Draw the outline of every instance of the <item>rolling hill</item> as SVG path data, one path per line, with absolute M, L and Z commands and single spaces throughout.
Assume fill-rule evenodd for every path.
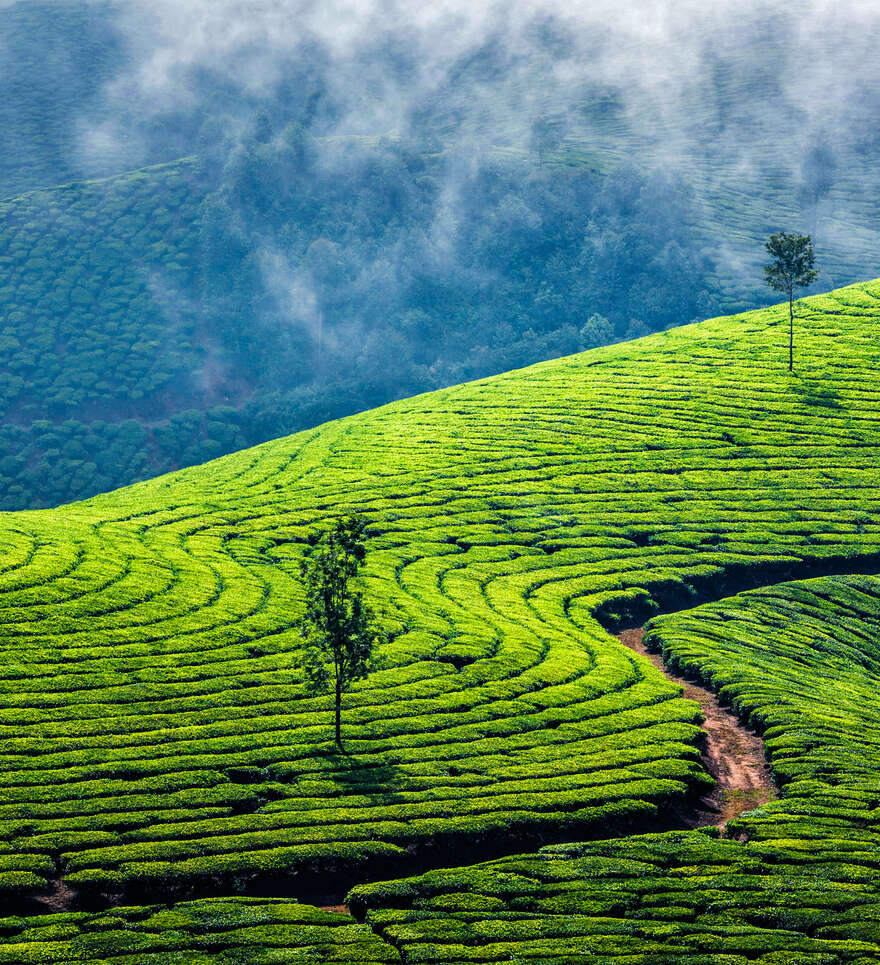
M 272 895 L 336 903 L 351 884 L 414 874 L 409 881 L 358 886 L 352 908 L 409 963 L 507 960 L 740 963 L 880 961 L 876 704 L 878 585 L 866 575 L 880 570 L 879 395 L 875 378 L 880 282 L 808 298 L 798 305 L 795 375 L 786 372 L 787 305 L 721 318 L 412 398 L 57 510 L 10 513 L 0 517 L 0 740 L 0 888 L 23 917 L 0 920 L 0 961 L 100 961 L 102 931 L 134 934 L 122 954 L 161 953 L 164 939 L 189 963 L 212 945 L 237 961 L 283 961 L 342 924 Z M 346 701 L 347 756 L 333 749 L 329 700 L 304 695 L 291 659 L 298 644 L 296 560 L 308 530 L 346 509 L 369 518 L 368 596 L 393 633 L 380 666 Z M 659 671 L 608 633 L 652 618 L 649 636 L 677 664 L 713 683 L 738 711 L 763 729 L 781 797 L 737 819 L 727 833 L 674 830 L 710 780 L 700 764 L 699 711 Z M 382 961 L 370 931 L 339 931 L 353 959 Z M 32 917 L 40 899 L 57 909 L 75 900 L 109 908 Z M 521 852 L 465 872 L 428 869 Z M 158 912 L 151 906 L 177 898 L 178 911 Z
M 0 509 L 48 507 L 191 464 L 401 396 L 607 342 L 630 328 L 634 309 L 608 286 L 609 264 L 631 248 L 633 263 L 626 272 L 651 286 L 654 322 L 691 317 L 706 300 L 691 280 L 703 270 L 686 227 L 655 214 L 670 188 L 662 183 L 649 190 L 638 176 L 622 175 L 617 191 L 644 193 L 624 225 L 618 215 L 619 200 L 609 181 L 581 169 L 541 169 L 522 158 L 471 179 L 472 214 L 459 230 L 471 239 L 466 263 L 438 257 L 431 226 L 446 164 L 400 144 L 367 146 L 356 139 L 322 149 L 348 168 L 343 182 L 314 146 L 309 161 L 298 160 L 295 144 L 253 145 L 220 176 L 202 158 L 190 157 L 102 179 L 36 190 L 0 203 L 0 404 Z M 581 248 L 600 228 L 611 253 L 586 266 Z
M 179 64 L 185 97 L 163 99 L 136 86 L 154 43 L 148 6 L 80 0 L 28 0 L 0 6 L 0 37 L 7 67 L 0 81 L 0 200 L 0 509 L 44 508 L 111 489 L 399 398 L 767 301 L 760 270 L 763 239 L 781 227 L 814 233 L 824 289 L 879 273 L 875 84 L 859 81 L 872 62 L 867 37 L 816 26 L 803 2 L 748 17 L 731 32 L 701 20 L 682 42 L 696 57 L 692 72 L 643 90 L 638 45 L 621 46 L 615 34 L 568 37 L 561 25 L 527 31 L 524 55 L 507 59 L 503 39 L 478 45 L 438 74 L 436 85 L 406 91 L 404 116 L 392 125 L 393 109 L 360 127 L 342 120 L 369 114 L 360 84 L 347 86 L 320 44 L 267 54 L 279 79 L 258 93 L 241 87 L 215 63 Z M 400 79 L 400 51 L 392 44 L 352 54 L 367 68 Z M 785 25 L 793 20 L 806 31 L 797 35 L 832 76 L 800 68 L 802 54 Z M 583 75 L 582 41 L 601 64 L 611 50 L 614 70 L 600 78 Z

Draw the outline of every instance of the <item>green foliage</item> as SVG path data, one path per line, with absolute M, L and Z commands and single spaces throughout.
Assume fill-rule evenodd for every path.
M 163 905 L 115 908 L 95 914 L 80 912 L 0 919 L 0 961 L 5 965 L 31 965 L 35 963 L 82 963 L 128 965 L 248 965 L 288 962 L 305 963 L 357 963 L 361 965 L 389 965 L 400 962 L 399 953 L 364 926 L 354 923 L 350 917 L 291 902 L 265 899 L 217 898 Z
M 826 956 L 842 941 L 873 955 L 866 925 L 876 877 L 876 799 L 865 796 L 874 758 L 841 747 L 829 722 L 801 718 L 767 724 L 777 773 L 791 774 L 779 806 L 739 819 L 751 842 L 659 833 L 711 783 L 700 762 L 699 709 L 656 669 L 609 637 L 596 618 L 618 622 L 796 575 L 874 567 L 880 554 L 877 397 L 873 365 L 880 284 L 871 283 L 803 300 L 803 350 L 818 383 L 834 393 L 838 408 L 808 406 L 777 361 L 783 307 L 707 322 L 400 402 L 58 510 L 4 514 L 0 520 L 0 866 L 16 899 L 50 889 L 56 875 L 83 894 L 168 897 L 269 886 L 296 892 L 413 872 L 436 860 L 461 861 L 561 840 L 599 839 L 582 853 L 635 861 L 625 886 L 607 874 L 588 895 L 553 894 L 565 921 L 520 917 L 538 958 L 555 954 L 548 926 L 570 929 L 572 947 L 588 953 L 585 918 L 613 919 L 598 955 L 651 920 L 650 956 L 662 931 L 697 922 L 687 954 L 743 956 L 790 952 L 789 931 Z M 362 588 L 390 633 L 378 648 L 379 667 L 346 696 L 346 754 L 339 754 L 326 727 L 326 702 L 290 675 L 302 649 L 303 586 L 294 575 L 312 532 L 332 526 L 343 506 L 370 519 Z M 482 908 L 505 898 L 494 879 L 467 908 L 499 936 L 496 961 L 508 954 L 502 913 Z M 824 870 L 831 892 L 866 910 L 857 923 L 808 900 Z M 856 678 L 848 671 L 834 678 L 847 723 L 859 722 L 850 702 Z M 778 686 L 747 710 L 758 721 L 785 710 Z M 760 676 L 744 659 L 736 667 L 737 704 L 746 707 L 745 683 Z M 807 884 L 790 907 L 773 868 L 794 886 L 798 866 Z M 642 919 L 628 916 L 633 887 L 653 895 Z M 828 659 L 853 665 L 867 656 L 849 643 Z M 606 839 L 632 831 L 651 832 L 650 845 Z M 687 881 L 666 896 L 662 884 L 676 867 Z M 730 896 L 748 883 L 752 903 L 746 912 Z
M 385 639 L 371 610 L 363 601 L 363 592 L 353 583 L 366 559 L 366 548 L 363 542 L 366 520 L 356 515 L 338 518 L 327 531 L 319 530 L 309 533 L 308 546 L 300 562 L 300 572 L 304 586 L 304 611 L 301 624 L 305 645 L 300 658 L 307 691 L 314 694 L 328 692 L 332 678 L 335 694 L 335 725 L 336 743 L 341 749 L 341 695 L 349 691 L 353 682 L 365 679 L 370 671 L 373 651 Z M 327 668 L 328 662 L 333 665 L 332 675 Z
M 880 801 L 880 730 L 876 684 L 880 668 L 880 580 L 868 577 L 836 577 L 770 587 L 652 620 L 646 640 L 682 671 L 711 684 L 731 706 L 766 732 L 768 756 L 782 790 L 780 798 L 738 818 L 721 838 L 697 831 L 555 847 L 470 868 L 433 871 L 420 877 L 357 887 L 348 898 L 354 911 L 410 960 L 427 963 L 541 960 L 590 963 L 673 962 L 791 962 L 866 963 L 880 960 Z
M 810 235 L 805 236 L 783 232 L 771 235 L 764 247 L 774 260 L 764 267 L 765 281 L 773 289 L 791 295 L 795 288 L 807 287 L 815 281 L 819 273 L 814 267 L 815 256 Z

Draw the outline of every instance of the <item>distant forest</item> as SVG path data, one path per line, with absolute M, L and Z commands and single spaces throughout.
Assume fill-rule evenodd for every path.
M 588 91 L 577 129 L 549 103 L 546 116 L 527 119 L 516 141 L 460 136 L 461 89 L 495 71 L 491 49 L 463 67 L 456 94 L 418 104 L 405 134 L 333 133 L 345 108 L 323 80 L 333 69 L 317 47 L 290 58 L 270 96 L 231 91 L 209 70 L 192 76 L 193 103 L 149 113 L 122 110 L 108 91 L 135 54 L 117 22 L 118 4 L 34 1 L 0 9 L 0 28 L 11 68 L 0 79 L 0 129 L 8 146 L 0 166 L 0 401 L 0 509 L 39 507 L 77 499 L 391 400 L 767 301 L 747 256 L 766 223 L 752 219 L 748 233 L 729 239 L 723 231 L 723 204 L 709 205 L 704 184 L 684 167 L 606 149 L 609 138 L 630 145 L 621 104 L 605 90 Z M 836 183 L 837 154 L 816 140 L 777 191 L 808 227 Z M 843 250 L 825 287 L 859 276 L 856 257 Z M 106 151 L 96 148 L 108 128 Z

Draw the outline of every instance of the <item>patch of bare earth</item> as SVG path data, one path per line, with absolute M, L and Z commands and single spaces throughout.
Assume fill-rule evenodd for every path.
M 57 913 L 70 911 L 74 906 L 75 894 L 61 877 L 49 880 L 50 890 L 36 899 L 39 905 L 43 906 L 47 912 Z
M 644 628 L 624 630 L 617 637 L 628 648 L 646 657 L 666 676 L 683 688 L 683 696 L 697 702 L 702 709 L 706 739 L 702 756 L 705 768 L 717 782 L 712 792 L 701 799 L 696 813 L 686 823 L 692 827 L 717 826 L 723 830 L 728 822 L 743 812 L 754 808 L 778 796 L 765 758 L 762 738 L 751 728 L 746 726 L 730 711 L 724 708 L 713 692 L 670 671 L 664 663 L 661 655 L 648 652 L 643 643 Z

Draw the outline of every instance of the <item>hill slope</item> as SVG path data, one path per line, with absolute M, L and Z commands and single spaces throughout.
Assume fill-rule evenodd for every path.
M 356 888 L 351 900 L 357 912 L 412 961 L 438 963 L 524 960 L 554 953 L 563 961 L 729 963 L 789 961 L 874 962 L 880 959 L 880 828 L 877 708 L 880 671 L 880 580 L 870 577 L 834 577 L 775 586 L 652 620 L 652 638 L 668 658 L 707 680 L 763 730 L 776 780 L 782 785 L 782 797 L 729 824 L 721 840 L 699 831 L 547 848 L 535 855 L 504 859 L 475 868 L 431 872 L 421 878 Z
M 878 272 L 877 82 L 871 43 L 877 16 L 867 11 L 858 31 L 849 12 L 819 11 L 807 1 L 688 16 L 671 8 L 669 23 L 644 34 L 629 28 L 641 18 L 604 18 L 600 10 L 522 24 L 522 35 L 458 29 L 451 62 L 403 16 L 380 33 L 357 34 L 344 56 L 326 34 L 271 29 L 271 5 L 244 16 L 237 5 L 120 4 L 114 0 L 21 0 L 0 6 L 0 38 L 6 69 L 0 80 L 0 387 L 0 510 L 45 507 L 104 491 L 397 398 L 715 314 L 762 304 L 769 296 L 761 280 L 762 240 L 783 227 L 813 232 L 825 288 Z M 185 35 L 228 39 L 227 55 L 177 42 Z
M 186 158 L 113 177 L 39 190 L 0 203 L 0 407 L 0 509 L 44 507 L 107 490 L 406 395 L 606 342 L 628 331 L 646 311 L 654 327 L 693 317 L 708 303 L 697 282 L 706 262 L 684 222 L 686 202 L 682 196 L 678 222 L 655 215 L 673 187 L 629 174 L 600 178 L 585 169 L 541 169 L 526 157 L 473 174 L 462 188 L 474 199 L 472 214 L 456 227 L 468 250 L 462 259 L 441 252 L 433 226 L 450 162 L 398 143 L 291 144 L 284 138 L 279 145 L 249 144 L 219 174 L 200 158 Z M 622 250 L 632 251 L 625 286 L 608 283 Z M 583 253 L 600 235 L 610 254 Z M 623 221 L 618 192 L 636 196 Z
M 133 895 L 274 886 L 288 877 L 301 895 L 431 863 L 437 849 L 469 856 L 536 842 L 667 827 L 673 811 L 707 784 L 698 759 L 697 709 L 646 661 L 625 650 L 601 628 L 741 585 L 775 582 L 785 576 L 878 567 L 876 446 L 880 437 L 880 399 L 874 381 L 880 284 L 872 282 L 801 302 L 795 377 L 785 371 L 785 310 L 779 308 L 716 320 L 408 400 L 75 505 L 0 517 L 2 693 L 0 793 L 0 886 L 23 897 L 65 884 L 84 893 Z M 305 697 L 291 668 L 298 591 L 293 566 L 308 528 L 345 509 L 358 509 L 371 520 L 369 594 L 395 634 L 381 668 L 350 696 L 346 712 L 350 757 L 333 753 L 326 699 Z

